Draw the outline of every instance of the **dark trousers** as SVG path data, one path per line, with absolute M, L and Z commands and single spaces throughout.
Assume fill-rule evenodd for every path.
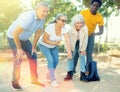
M 89 62 L 93 61 L 93 60 L 92 56 L 94 48 L 94 41 L 95 39 L 93 35 L 92 35 L 88 37 L 88 42 L 86 51 L 87 57 L 86 71 L 89 71 Z M 75 71 L 78 60 L 79 54 L 78 52 L 75 53 L 74 64 L 74 71 Z
M 73 60 L 74 61 L 74 65 L 73 72 L 76 72 L 76 68 L 79 56 L 78 49 L 79 51 L 79 40 L 77 40 L 75 46 L 75 51 L 76 49 Z
M 32 45 L 30 41 L 28 40 L 26 41 L 19 41 L 21 42 L 21 46 L 27 57 L 29 61 L 31 76 L 31 80 L 33 81 L 38 79 L 37 70 L 37 62 L 36 58 L 32 57 L 31 53 L 32 51 Z M 9 38 L 8 37 L 8 41 L 13 53 L 14 62 L 13 67 L 13 76 L 12 81 L 17 83 L 19 81 L 20 77 L 21 64 L 22 60 L 18 60 L 16 59 L 16 55 L 17 51 L 16 46 L 13 39 Z
M 79 54 L 80 53 L 76 52 L 74 58 L 74 67 L 73 72 L 76 72 L 76 67 L 78 62 Z
M 92 55 L 93 53 L 94 47 L 94 43 L 95 37 L 92 35 L 88 37 L 88 42 L 86 51 L 87 57 L 87 59 L 86 70 L 89 71 L 89 63 L 93 61 Z

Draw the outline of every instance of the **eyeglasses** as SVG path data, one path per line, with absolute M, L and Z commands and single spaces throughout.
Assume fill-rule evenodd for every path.
M 58 19 L 60 20 L 64 23 L 68 22 L 66 21 L 68 20 Z

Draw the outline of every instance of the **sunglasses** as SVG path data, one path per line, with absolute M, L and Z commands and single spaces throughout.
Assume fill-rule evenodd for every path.
M 66 21 L 68 20 L 58 19 L 60 20 L 64 23 L 68 22 Z

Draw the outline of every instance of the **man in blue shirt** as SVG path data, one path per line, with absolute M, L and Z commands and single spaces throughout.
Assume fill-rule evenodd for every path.
M 12 50 L 14 58 L 13 72 L 12 85 L 13 88 L 18 90 L 22 90 L 22 88 L 19 84 L 20 74 L 20 69 L 21 63 L 23 56 L 24 52 L 25 53 L 29 61 L 30 66 L 31 78 L 31 83 L 34 84 L 42 86 L 44 86 L 45 85 L 41 83 L 36 79 L 38 79 L 37 70 L 37 65 L 36 52 L 35 47 L 36 49 L 36 45 L 42 31 L 44 25 L 45 19 L 48 14 L 49 8 L 47 4 L 43 2 L 40 2 L 35 8 L 35 10 L 33 10 L 25 12 L 18 17 L 15 21 L 15 22 L 12 23 L 8 29 L 7 34 L 8 41 Z M 34 34 L 34 38 L 33 43 L 32 45 L 30 41 L 29 42 L 29 38 L 33 35 L 31 34 Z

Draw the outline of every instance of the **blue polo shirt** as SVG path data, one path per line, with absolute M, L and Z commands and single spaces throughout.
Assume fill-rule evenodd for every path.
M 36 17 L 36 14 L 34 10 L 30 11 L 25 12 L 21 15 L 12 23 L 8 29 L 7 34 L 7 35 L 9 38 L 13 38 L 13 33 L 16 27 L 20 25 L 24 30 L 19 36 L 20 40 L 26 41 L 27 40 L 31 37 L 33 33 L 34 33 L 39 29 L 43 29 L 44 24 L 45 20 L 46 19 L 43 19 L 41 20 Z

